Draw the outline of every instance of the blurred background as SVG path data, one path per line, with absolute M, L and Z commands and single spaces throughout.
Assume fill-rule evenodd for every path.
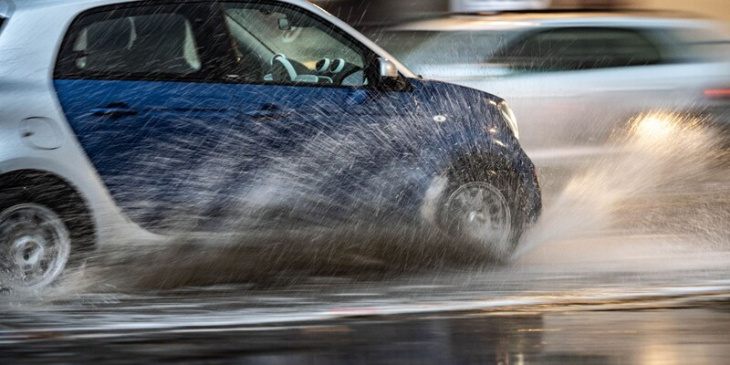
M 314 0 L 313 2 L 353 24 L 381 22 L 395 22 L 406 19 L 449 12 L 495 11 L 506 10 L 543 9 L 641 9 L 664 10 L 691 12 L 699 15 L 726 21 L 730 21 L 730 2 L 723 0 L 697 0 L 693 1 L 679 0 L 403 0 L 399 1 L 383 0 Z

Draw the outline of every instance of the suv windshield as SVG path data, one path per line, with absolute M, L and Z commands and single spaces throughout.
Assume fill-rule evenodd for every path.
M 640 31 L 634 29 L 585 27 L 568 27 L 542 30 L 527 34 L 516 42 L 501 50 L 492 58 L 492 62 L 497 63 L 509 64 L 514 70 L 533 71 L 564 71 L 657 64 L 661 62 L 661 54 L 657 46 L 653 43 Z
M 503 31 L 396 31 L 394 32 L 385 32 L 373 35 L 372 38 L 387 51 L 408 65 L 413 64 L 427 64 L 436 65 L 457 63 L 462 64 L 478 64 L 485 63 L 495 52 L 506 44 L 508 40 L 514 37 L 514 33 Z

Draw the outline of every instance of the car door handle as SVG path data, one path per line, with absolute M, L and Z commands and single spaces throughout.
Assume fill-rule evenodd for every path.
M 291 111 L 283 109 L 283 108 L 277 105 L 271 104 L 264 104 L 260 109 L 246 112 L 246 115 L 252 118 L 257 119 L 273 119 L 284 118 L 289 116 L 293 113 Z
M 129 107 L 126 103 L 111 103 L 106 106 L 101 108 L 95 108 L 91 110 L 93 116 L 97 116 L 115 119 L 127 116 L 133 116 L 138 114 L 138 111 Z

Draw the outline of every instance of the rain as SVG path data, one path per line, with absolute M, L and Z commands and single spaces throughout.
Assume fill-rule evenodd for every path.
M 78 165 L 88 166 L 87 186 L 104 186 L 98 203 L 87 204 L 78 192 L 39 173 L 30 177 L 47 183 L 28 192 L 67 198 L 57 211 L 71 213 L 69 239 L 76 240 L 63 271 L 51 284 L 23 287 L 12 260 L 31 262 L 33 254 L 15 254 L 16 245 L 30 252 L 34 242 L 53 239 L 55 225 L 25 240 L 18 232 L 43 219 L 54 222 L 54 211 L 0 210 L 0 232 L 7 237 L 21 237 L 7 244 L 0 280 L 0 353 L 14 361 L 76 363 L 107 362 L 277 363 L 600 363 L 716 363 L 727 359 L 727 306 L 730 290 L 730 159 L 726 129 L 729 111 L 672 94 L 639 111 L 637 93 L 591 99 L 582 95 L 618 87 L 619 82 L 596 84 L 573 97 L 569 81 L 547 91 L 568 99 L 550 98 L 524 92 L 550 83 L 528 71 L 506 71 L 501 62 L 520 64 L 517 58 L 500 59 L 500 66 L 468 68 L 475 55 L 441 51 L 462 41 L 491 42 L 489 52 L 498 55 L 520 36 L 513 33 L 478 37 L 465 30 L 435 37 L 423 24 L 391 19 L 376 26 L 365 22 L 388 7 L 372 2 L 372 14 L 325 1 L 316 3 L 352 24 L 406 65 L 374 59 L 341 60 L 346 76 L 306 62 L 290 63 L 300 74 L 278 84 L 275 59 L 261 63 L 272 69 L 237 75 L 219 83 L 190 77 L 203 68 L 186 47 L 182 67 L 196 69 L 177 81 L 134 82 L 135 73 L 117 64 L 128 79 L 83 78 L 95 73 L 94 49 L 112 46 L 95 44 L 93 26 L 77 21 L 78 41 L 59 46 L 61 55 L 52 84 L 68 124 L 24 119 L 21 136 L 1 138 L 41 153 L 74 149 Z M 269 3 L 245 5 L 259 12 L 248 17 L 277 17 L 284 45 L 325 26 L 295 17 Z M 129 19 L 108 26 L 125 34 L 118 46 L 129 52 L 152 26 L 172 29 L 176 23 L 144 25 L 144 17 L 118 12 Z M 8 17 L 6 37 L 13 37 L 13 12 L 0 0 L 0 21 Z M 342 37 L 345 57 L 358 57 L 355 36 Z M 25 174 L 5 178 L 10 203 Z M 730 80 L 725 58 L 706 63 Z M 0 92 L 11 86 L 2 75 L 17 75 L 20 65 L 0 73 Z M 399 77 L 387 79 L 382 66 L 398 67 Z M 477 192 L 458 196 L 460 179 Z M 332 52 L 324 39 L 310 50 Z M 703 91 L 712 98 L 730 83 Z M 179 24 L 186 37 L 193 37 L 192 25 Z M 545 123 L 545 117 L 562 113 L 571 116 Z M 529 67 L 555 67 L 551 58 Z M 551 2 L 528 1 L 532 11 Z M 381 76 L 372 73 L 367 62 L 379 65 Z M 684 332 L 700 345 L 682 342 Z M 467 223 L 445 215 L 451 209 Z M 493 204 L 474 208 L 473 199 Z M 605 71 L 617 66 L 591 65 Z

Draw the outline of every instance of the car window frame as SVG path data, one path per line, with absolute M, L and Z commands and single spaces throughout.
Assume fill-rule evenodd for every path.
M 570 30 L 573 31 L 581 30 L 602 31 L 621 31 L 633 33 L 642 39 L 651 46 L 657 56 L 657 61 L 644 64 L 631 64 L 627 65 L 563 69 L 531 69 L 524 71 L 521 69 L 510 66 L 509 68 L 520 72 L 532 74 L 567 72 L 583 72 L 603 70 L 630 68 L 641 66 L 652 66 L 669 64 L 673 62 L 668 60 L 664 51 L 661 47 L 657 47 L 659 42 L 649 31 L 639 28 L 605 25 L 595 27 L 591 26 L 580 25 L 578 26 L 563 26 L 540 29 L 530 30 L 515 38 L 495 52 L 493 56 L 488 59 L 487 63 L 498 64 L 504 64 L 505 57 L 509 58 L 508 51 L 517 47 L 533 37 L 550 32 Z
M 216 0 L 218 17 L 220 21 L 219 31 L 223 31 L 228 38 L 226 56 L 227 60 L 223 62 L 225 73 L 224 82 L 238 84 L 284 86 L 309 87 L 337 88 L 357 90 L 378 88 L 380 78 L 377 65 L 379 56 L 371 49 L 347 32 L 320 15 L 303 7 L 284 2 L 261 0 Z M 316 83 L 278 81 L 258 81 L 244 80 L 236 77 L 236 51 L 233 36 L 225 23 L 225 17 L 223 5 L 232 3 L 254 5 L 268 5 L 291 9 L 304 13 L 342 38 L 350 43 L 362 53 L 365 64 L 363 69 L 364 77 L 370 82 L 362 85 L 343 85 Z
M 87 9 L 77 14 L 64 34 L 60 48 L 56 53 L 56 60 L 53 72 L 53 79 L 72 79 L 95 80 L 193 82 L 220 82 L 222 69 L 220 65 L 222 58 L 220 41 L 216 41 L 215 33 L 210 24 L 201 25 L 189 16 L 202 9 L 211 14 L 214 9 L 214 3 L 210 1 L 194 1 L 188 2 L 166 1 L 144 1 L 135 3 L 123 3 L 108 5 Z M 201 64 L 201 69 L 194 73 L 185 74 L 141 72 L 139 73 L 79 70 L 75 65 L 76 57 L 73 48 L 79 36 L 84 29 L 95 22 L 94 15 L 109 13 L 114 14 L 108 20 L 121 18 L 134 15 L 148 15 L 156 13 L 150 9 L 165 7 L 188 7 L 184 12 L 174 11 L 184 16 L 190 23 L 196 44 L 196 48 Z

